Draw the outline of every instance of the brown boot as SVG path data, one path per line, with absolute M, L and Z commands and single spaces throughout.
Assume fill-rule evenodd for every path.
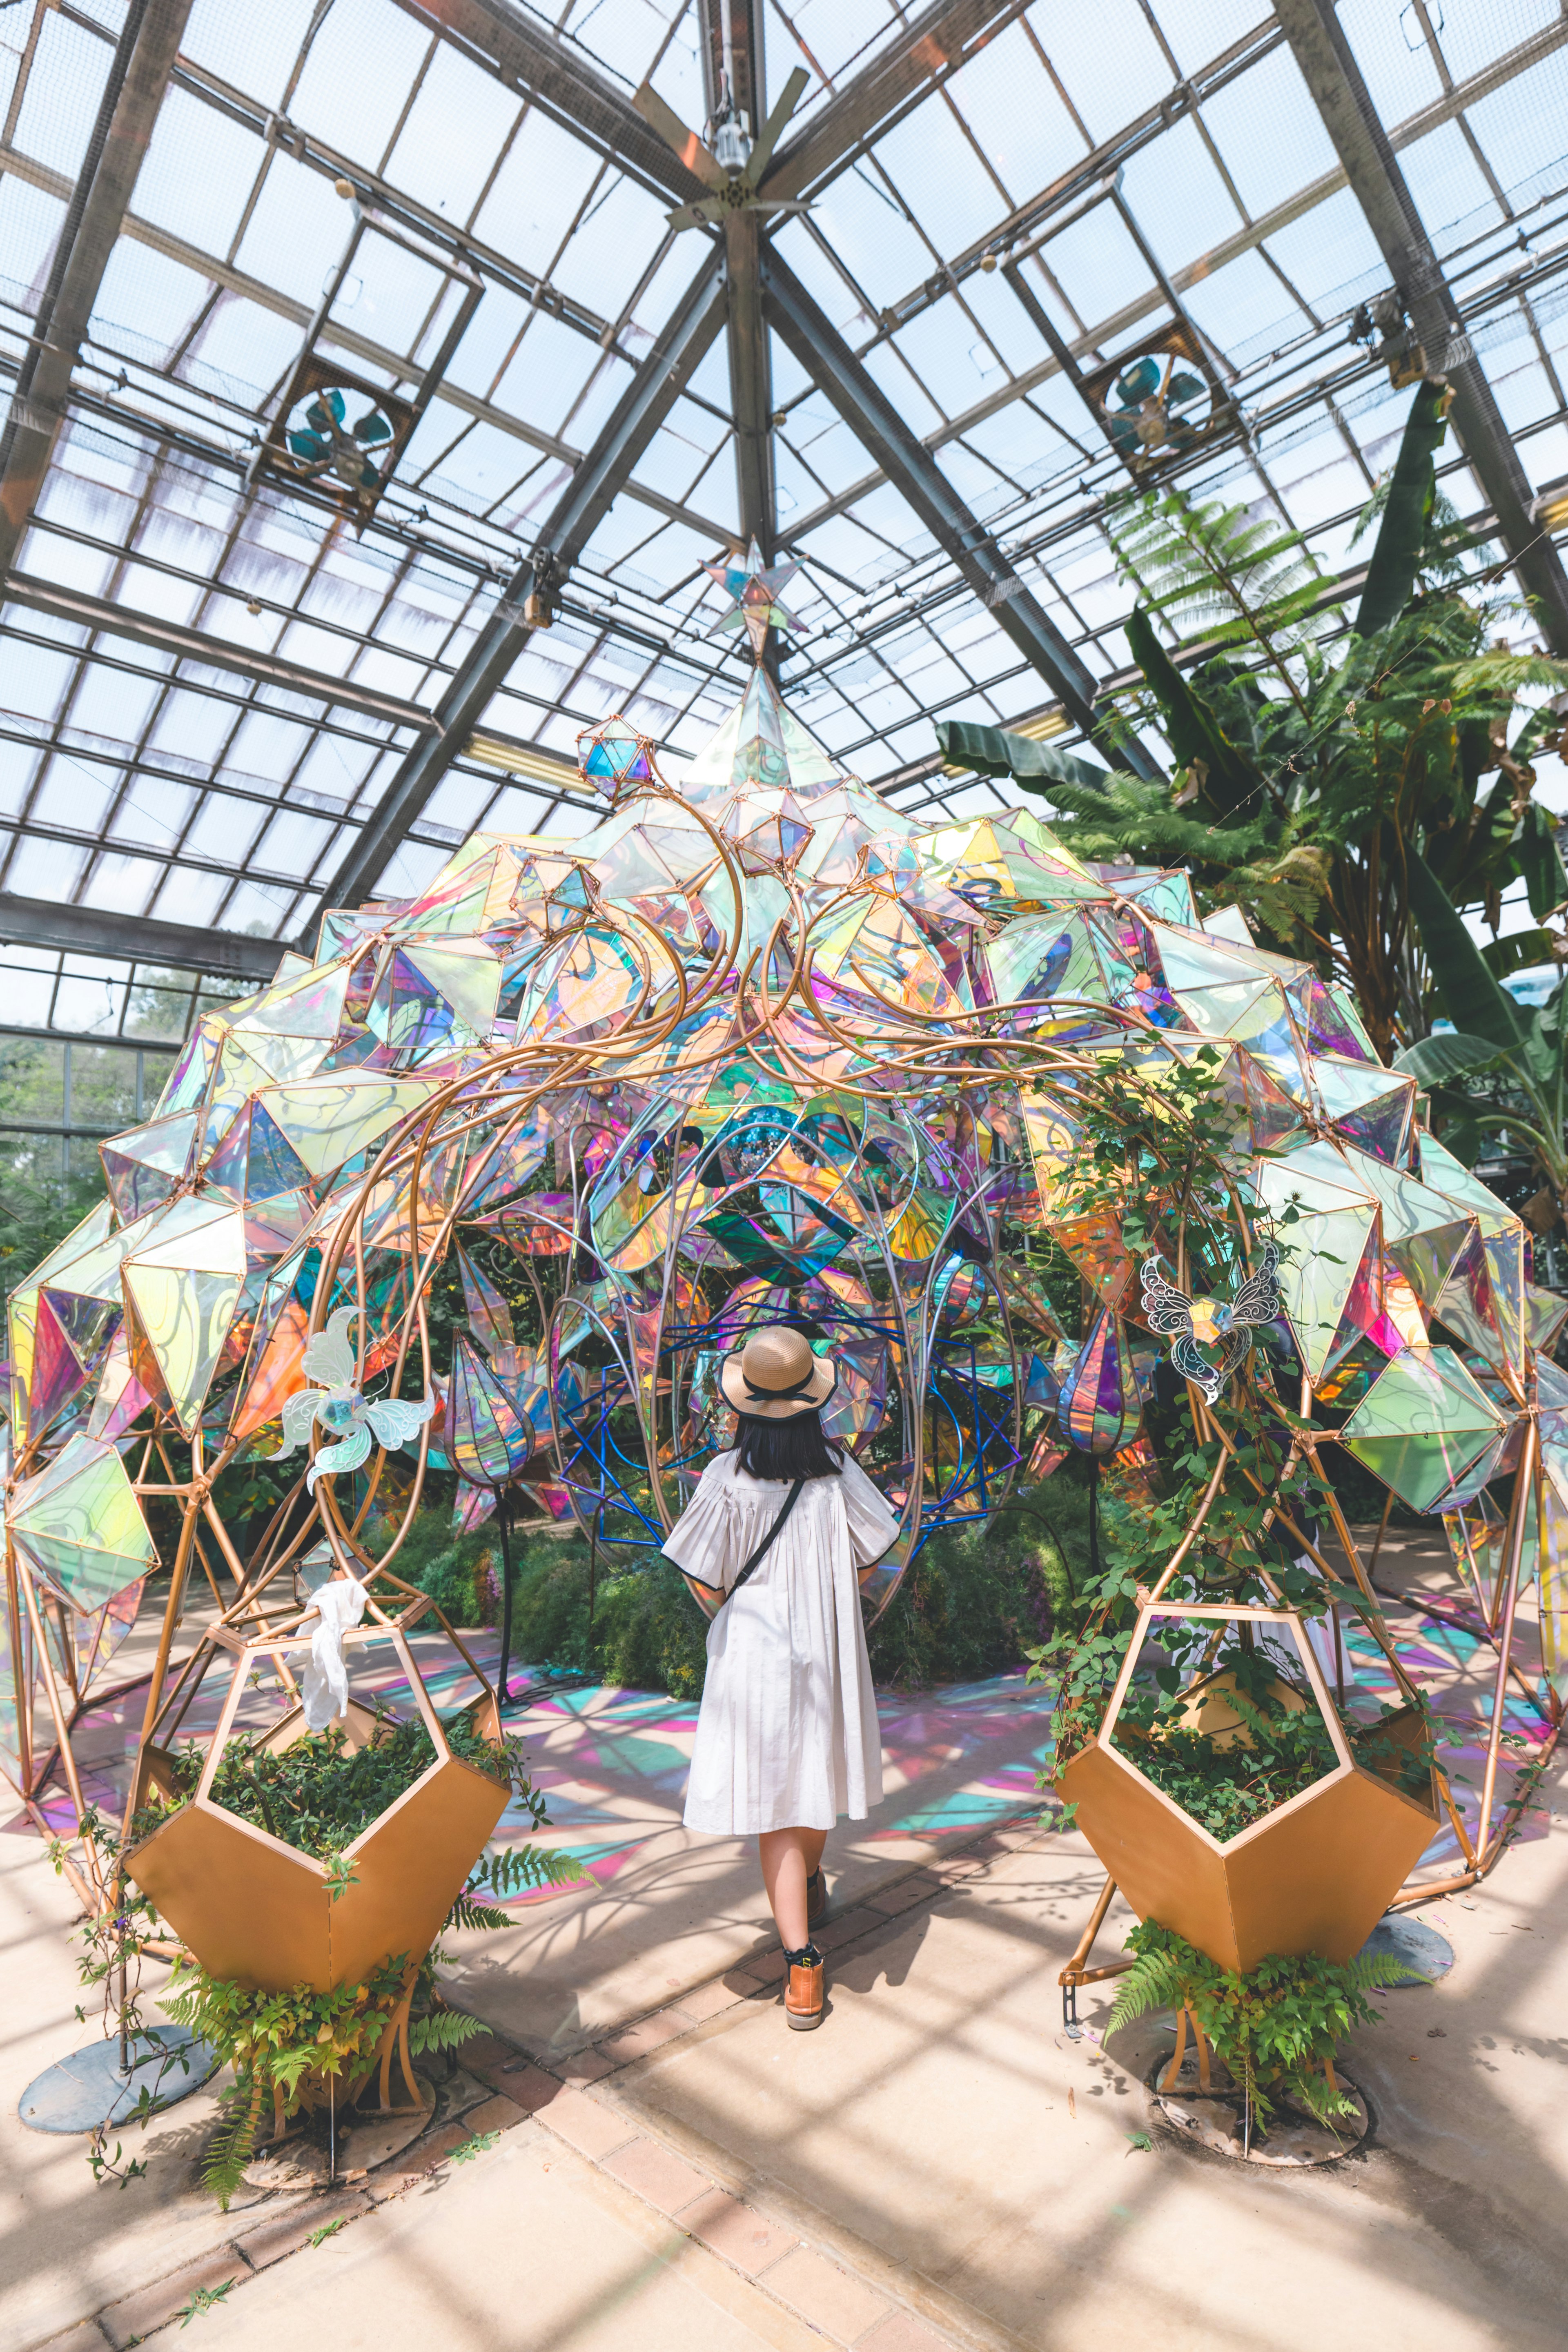
M 821 2024 L 824 2013 L 824 1964 L 822 1955 L 809 1943 L 798 1951 L 785 1955 L 788 1965 L 784 1999 L 787 2023 L 792 2030 L 809 2031 Z

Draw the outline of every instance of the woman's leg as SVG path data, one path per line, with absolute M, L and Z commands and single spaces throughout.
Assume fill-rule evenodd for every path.
M 808 1942 L 806 1880 L 819 1865 L 826 1837 L 826 1831 L 795 1827 L 762 1833 L 759 1839 L 759 1852 L 765 1890 L 784 1950 L 799 1950 Z

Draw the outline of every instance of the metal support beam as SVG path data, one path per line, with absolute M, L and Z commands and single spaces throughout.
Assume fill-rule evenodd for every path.
M 326 887 L 326 905 L 356 907 L 370 897 L 387 864 L 418 818 L 541 621 L 547 626 L 549 605 L 724 323 L 726 297 L 720 251 L 710 246 L 691 285 L 608 420 L 535 542 L 532 557 L 513 574 L 436 709 L 433 732 L 409 752 L 384 790 L 376 810 Z
M 873 143 L 1022 13 L 1027 0 L 937 0 L 904 26 L 863 70 L 814 111 L 806 128 L 782 147 L 762 182 L 762 193 L 782 199 L 809 196 L 857 160 Z
M 542 18 L 501 0 L 399 0 L 399 4 L 430 30 L 451 37 L 493 66 L 502 80 L 523 94 L 574 137 L 648 190 L 684 204 L 708 191 L 635 110 L 621 89 L 595 68 L 585 49 L 557 36 Z
M 58 281 L 52 300 L 42 309 L 9 415 L 6 439 L 0 450 L 0 576 L 8 570 L 38 498 L 68 400 L 79 352 L 161 108 L 191 6 L 191 0 L 132 0 L 103 96 L 110 120 L 90 140 L 57 257 Z
M 0 604 L 12 603 L 81 627 L 124 638 L 181 661 L 192 661 L 363 715 L 390 725 L 428 733 L 438 721 L 422 706 L 232 642 L 23 573 L 12 573 L 0 583 Z
M 1331 0 L 1277 0 L 1275 11 L 1422 346 L 1429 373 L 1445 376 L 1454 389 L 1453 419 L 1460 442 L 1493 510 L 1501 540 L 1548 644 L 1558 655 L 1568 655 L 1568 576 L 1550 539 L 1531 521 L 1528 509 L 1533 493 L 1489 384 L 1460 325 L 1457 306 Z
M 958 495 L 931 454 L 771 247 L 762 261 L 764 307 L 771 323 L 876 463 L 942 546 L 972 590 L 1052 690 L 1077 726 L 1096 741 L 1112 763 L 1146 777 L 1159 772 L 1140 745 L 1113 746 L 1102 738 L 1094 709 L 1098 682 L 1000 552 L 995 541 Z
M 734 432 L 739 530 L 742 545 L 755 538 L 766 563 L 773 562 L 776 541 L 770 346 L 761 302 L 761 215 L 752 209 L 731 211 L 724 224 L 731 408 Z M 728 103 L 743 118 L 748 135 L 754 141 L 766 117 L 763 15 L 760 0 L 698 0 L 700 56 L 708 122 L 710 127 Z
M 285 950 L 284 942 L 64 903 L 43 901 L 0 892 L 0 940 L 83 955 L 132 961 L 143 965 L 166 966 L 258 986 L 271 982 Z M 104 1044 L 148 1043 L 105 1038 Z
M 728 296 L 728 341 L 731 411 L 734 433 L 740 537 L 743 544 L 755 539 L 765 563 L 773 563 L 777 532 L 772 413 L 773 400 L 770 344 L 763 307 L 761 279 L 762 233 L 758 213 L 750 209 L 732 212 L 725 223 L 725 269 Z

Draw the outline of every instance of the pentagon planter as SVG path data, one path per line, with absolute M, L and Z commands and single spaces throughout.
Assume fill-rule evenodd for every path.
M 1132 1910 L 1183 1937 L 1223 1969 L 1247 1973 L 1268 1956 L 1313 1953 L 1340 1963 L 1358 1951 L 1436 1831 L 1435 1810 L 1354 1760 L 1310 1644 L 1291 1612 L 1185 1605 L 1145 1610 L 1112 1700 L 1094 1741 L 1069 1759 L 1055 1783 L 1060 1796 L 1078 1805 L 1078 1824 Z M 1158 1616 L 1251 1620 L 1291 1630 L 1339 1761 L 1320 1780 L 1225 1842 L 1215 1839 L 1111 1743 L 1147 1622 Z M 1410 1740 L 1395 1720 L 1390 1737 Z
M 427 1769 L 342 1851 L 351 1882 L 335 1896 L 329 1892 L 327 1865 L 213 1801 L 210 1791 L 254 1658 L 277 1655 L 300 1643 L 299 1633 L 237 1639 L 220 1626 L 208 1640 L 237 1658 L 229 1695 L 210 1743 L 196 1794 L 126 1853 L 125 1872 L 211 1976 L 269 1992 L 304 1984 L 322 1991 L 355 1982 L 401 1953 L 416 1965 L 429 1948 L 510 1798 L 510 1786 L 453 1754 L 398 1622 L 347 1633 L 344 1651 L 390 1633 L 437 1754 Z M 296 1709 L 271 1727 L 256 1744 L 281 1751 L 300 1735 L 303 1721 Z M 352 1702 L 345 1727 L 351 1747 L 373 1735 L 374 1717 Z M 492 1735 L 497 1717 L 488 1691 L 471 1712 Z M 148 1746 L 146 1776 L 157 1786 L 165 1752 Z M 430 1605 L 418 1596 L 405 1621 L 425 1613 Z

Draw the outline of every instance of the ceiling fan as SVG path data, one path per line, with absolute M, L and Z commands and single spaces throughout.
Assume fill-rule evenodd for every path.
M 796 67 L 753 145 L 745 119 L 734 107 L 726 81 L 722 110 L 716 120 L 711 149 L 689 129 L 647 80 L 636 92 L 632 103 L 643 119 L 662 137 L 687 167 L 714 193 L 672 209 L 667 216 L 672 228 L 680 229 L 703 222 L 721 224 L 729 214 L 746 208 L 799 212 L 809 209 L 809 200 L 771 198 L 758 188 L 777 141 L 808 84 L 809 74 Z

